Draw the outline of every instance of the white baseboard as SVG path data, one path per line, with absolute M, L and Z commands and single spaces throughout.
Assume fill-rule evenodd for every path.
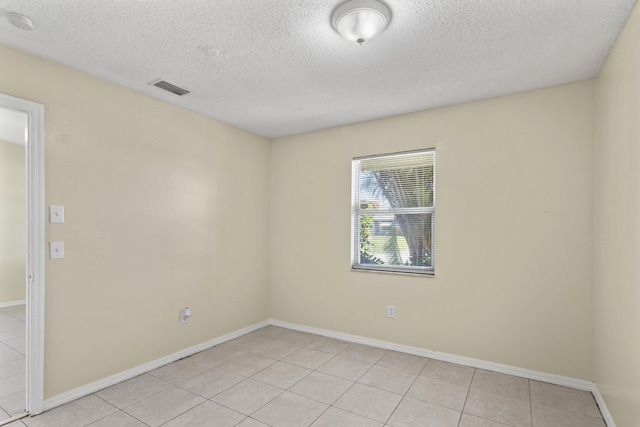
M 19 300 L 4 302 L 0 302 L 0 308 L 6 308 L 16 306 L 25 305 L 26 303 L 26 299 L 22 299 L 24 300 Z
M 164 357 L 88 384 L 53 397 L 44 401 L 43 410 L 47 411 L 56 407 L 88 395 L 96 392 L 108 387 L 135 377 L 170 363 L 231 340 L 269 325 L 269 321 L 267 320 L 250 326 L 230 333 L 214 339 L 185 349 Z
M 525 378 L 592 392 L 608 427 L 616 427 L 614 422 L 599 391 L 594 383 L 586 381 L 497 363 L 409 346 L 353 335 L 312 327 L 272 319 L 261 322 L 214 339 L 188 348 L 164 357 L 77 388 L 51 398 L 44 401 L 44 411 L 46 411 L 148 372 L 165 365 L 244 335 L 266 326 L 271 325 L 342 340 L 420 356 Z
M 492 362 L 455 355 L 373 339 L 311 327 L 304 326 L 276 320 L 271 320 L 270 323 L 272 325 L 315 334 L 347 341 L 425 357 L 472 367 L 521 377 L 573 388 L 585 391 L 592 391 L 593 387 L 593 383 L 588 381 L 571 378 Z
M 607 427 L 616 427 L 615 423 L 610 412 L 609 412 L 605 402 L 596 385 L 594 384 L 592 392 L 597 404 L 598 405 L 604 420 Z
M 419 348 L 337 332 L 272 319 L 268 322 L 272 325 L 342 340 L 401 352 L 472 367 L 516 376 L 590 392 L 592 393 L 608 427 L 615 427 L 615 424 L 607 408 L 605 403 L 596 386 L 593 382 L 557 375 L 527 369 L 471 358 Z

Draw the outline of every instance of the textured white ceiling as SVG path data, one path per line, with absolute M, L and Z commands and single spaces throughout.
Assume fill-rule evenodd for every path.
M 152 96 L 268 137 L 281 136 L 571 82 L 596 77 L 636 0 L 386 0 L 393 14 L 387 31 L 363 46 L 347 43 L 332 28 L 329 15 L 344 0 L 0 0 L 0 13 L 19 12 L 32 18 L 36 30 L 28 32 L 13 27 L 4 19 L 0 19 L 0 43 L 48 58 Z M 182 98 L 147 85 L 158 77 L 193 91 Z

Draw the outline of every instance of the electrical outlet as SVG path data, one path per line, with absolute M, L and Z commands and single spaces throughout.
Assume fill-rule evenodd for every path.
M 387 308 L 387 317 L 390 318 L 395 318 L 395 307 L 392 305 L 388 305 Z
M 182 324 L 184 324 L 189 323 L 191 315 L 191 312 L 189 307 L 185 308 L 186 309 L 181 310 L 180 316 L 180 320 Z

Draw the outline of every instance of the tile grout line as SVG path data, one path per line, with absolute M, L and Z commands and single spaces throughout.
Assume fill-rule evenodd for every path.
M 465 397 L 465 400 L 462 407 L 460 418 L 458 424 L 460 424 L 463 414 L 465 414 L 465 409 L 468 402 L 469 397 L 471 388 L 475 377 L 476 376 L 477 368 L 473 368 L 473 371 L 471 379 L 467 388 L 467 393 Z
M 90 427 L 91 425 L 96 423 L 102 420 L 119 412 L 122 412 L 122 410 L 94 393 L 86 397 L 92 396 L 96 397 L 115 409 L 115 411 L 89 423 L 90 424 L 84 424 L 83 427 Z

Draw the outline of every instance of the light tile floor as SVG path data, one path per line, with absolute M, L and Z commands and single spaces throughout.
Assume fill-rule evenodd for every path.
M 10 427 L 146 427 L 214 426 L 265 427 L 307 426 L 320 427 L 430 426 L 437 427 L 578 427 L 605 426 L 593 397 L 590 393 L 521 378 L 270 326 L 103 390 L 35 417 L 12 423 Z
M 16 414 L 24 412 L 26 399 L 25 391 L 26 387 L 26 361 L 25 357 L 26 337 L 25 314 L 25 305 L 4 308 L 0 308 L 0 422 Z
M 24 304 L 12 307 L 0 308 L 0 422 L 24 411 L 26 398 L 25 392 L 26 384 L 26 368 L 25 349 L 26 343 L 25 308 Z

